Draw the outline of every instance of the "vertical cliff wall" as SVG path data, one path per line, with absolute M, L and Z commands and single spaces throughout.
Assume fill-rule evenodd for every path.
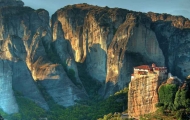
M 36 10 L 28 7 L 16 6 L 10 4 L 0 8 L 0 60 L 7 60 L 10 62 L 13 75 L 12 80 L 14 82 L 6 85 L 10 85 L 9 91 L 3 91 L 7 94 L 12 91 L 12 85 L 14 90 L 19 92 L 25 97 L 30 99 L 36 103 L 43 108 L 47 110 L 50 109 L 39 89 L 36 85 L 35 80 L 41 80 L 41 83 L 55 102 L 63 106 L 70 106 L 75 104 L 75 100 L 85 99 L 87 96 L 82 84 L 80 88 L 75 85 L 68 77 L 64 70 L 62 65 L 52 62 L 50 58 L 51 57 L 49 52 L 51 48 L 51 43 L 53 39 L 51 29 L 49 23 L 49 15 L 47 11 L 42 9 Z M 8 70 L 4 70 L 2 74 L 8 72 Z M 14 102 L 14 96 L 8 98 L 13 99 Z M 80 84 L 81 83 L 79 78 L 78 80 Z M 2 87 L 5 84 L 1 84 Z M 10 113 L 6 110 L 5 112 Z M 13 111 L 17 112 L 18 110 Z M 52 55 L 53 56 L 57 55 Z
M 159 46 L 156 35 L 150 28 L 151 24 L 151 19 L 141 13 L 135 13 L 131 11 L 120 9 L 111 9 L 106 7 L 104 8 L 89 5 L 85 4 L 77 4 L 79 5 L 67 6 L 59 10 L 53 15 L 52 20 L 56 20 L 60 22 L 62 26 L 62 30 L 64 34 L 64 38 L 70 42 L 75 61 L 77 62 L 86 63 L 88 73 L 93 77 L 106 84 L 105 85 L 101 92 L 102 95 L 108 96 L 112 94 L 116 91 L 123 88 L 130 80 L 130 71 L 132 70 L 131 66 L 135 64 L 140 64 L 129 60 L 128 58 L 134 59 L 133 53 L 138 54 L 144 58 L 144 63 L 154 62 L 160 65 L 165 65 L 165 59 L 162 51 Z
M 54 101 L 63 106 L 75 105 L 75 100 L 85 99 L 87 95 L 78 74 L 79 69 L 77 68 L 76 61 L 85 64 L 86 70 L 92 77 L 101 82 L 104 86 L 99 90 L 100 94 L 106 97 L 127 86 L 130 81 L 131 74 L 134 66 L 144 64 L 155 63 L 158 65 L 167 66 L 170 72 L 174 75 L 184 78 L 190 73 L 189 65 L 190 61 L 189 51 L 190 45 L 190 21 L 183 17 L 177 17 L 165 14 L 145 13 L 136 12 L 117 8 L 100 7 L 84 4 L 71 5 L 60 9 L 53 15 L 50 23 L 48 11 L 41 9 L 37 10 L 27 7 L 23 7 L 23 2 L 19 0 L 0 0 L 0 60 L 6 60 L 10 62 L 13 73 L 13 83 L 12 87 L 17 91 L 21 92 L 24 96 L 32 100 L 45 109 L 49 108 L 47 103 L 34 81 L 39 80 L 42 85 L 54 100 Z M 68 77 L 68 71 L 74 71 L 74 80 Z M 17 70 L 22 71 L 16 75 Z
M 130 73 L 132 72 L 132 68 L 135 65 L 145 64 L 154 62 L 158 65 L 167 66 L 172 74 L 178 75 L 182 78 L 186 77 L 189 73 L 189 66 L 187 65 L 189 62 L 188 50 L 189 48 L 189 35 L 190 21 L 183 17 L 177 17 L 166 14 L 146 13 L 148 14 L 121 9 L 115 8 L 111 9 L 107 7 L 100 7 L 84 4 L 76 4 L 78 5 L 67 6 L 58 10 L 53 16 L 52 19 L 60 22 L 62 29 L 63 34 L 64 32 L 64 38 L 70 42 L 75 61 L 77 62 L 86 63 L 88 73 L 93 77 L 106 84 L 105 85 L 101 92 L 103 95 L 108 96 L 118 90 L 123 88 L 125 86 L 130 82 Z M 138 61 L 139 60 L 134 61 L 134 59 L 143 59 Z M 179 52 L 172 52 L 176 50 Z
M 128 112 L 129 116 L 133 118 L 137 118 L 141 116 L 139 115 L 142 115 L 154 112 L 156 111 L 156 103 L 160 102 L 159 101 L 158 93 L 158 89 L 161 84 L 165 79 L 164 79 L 156 74 L 151 74 L 153 75 L 138 76 L 137 78 L 137 75 L 134 79 L 133 78 L 129 84 L 128 99 Z
M 8 61 L 4 60 L 0 60 L 0 108 L 5 112 L 9 114 L 18 112 L 19 109 L 17 104 L 15 98 L 12 87 L 12 80 L 13 70 L 11 68 L 10 63 L 9 65 Z
M 166 66 L 167 66 L 169 70 L 173 75 L 177 75 L 179 77 L 183 79 L 187 77 L 189 75 L 190 69 L 188 64 L 190 63 L 189 55 L 190 45 L 190 20 L 181 16 L 173 16 L 165 14 L 163 15 L 153 13 L 149 13 L 147 14 L 152 20 L 151 29 L 154 31 L 158 40 L 160 47 L 162 50 L 164 54 Z

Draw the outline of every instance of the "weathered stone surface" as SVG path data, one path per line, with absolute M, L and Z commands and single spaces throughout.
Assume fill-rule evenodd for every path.
M 0 7 L 4 7 L 13 6 L 20 6 L 20 7 L 24 5 L 25 4 L 21 1 L 23 0 L 0 0 Z
M 137 65 L 154 62 L 158 65 L 162 65 L 167 66 L 172 74 L 180 76 L 181 78 L 186 77 L 189 73 L 189 65 L 188 67 L 189 59 L 188 53 L 189 45 L 189 36 L 190 21 L 183 17 L 178 17 L 165 14 L 156 14 L 151 12 L 146 14 L 138 12 L 130 11 L 116 8 L 112 9 L 105 7 L 98 7 L 85 4 L 76 4 L 78 5 L 67 6 L 63 8 L 58 10 L 54 15 L 54 19 L 58 20 L 61 24 L 65 39 L 69 41 L 71 45 L 75 61 L 80 62 L 85 62 L 88 71 L 91 76 L 102 82 L 106 83 L 104 90 L 100 92 L 106 96 L 113 94 L 116 90 L 121 89 L 130 81 L 130 74 L 134 65 Z M 143 59 L 140 61 L 130 61 L 135 59 Z M 179 52 L 172 52 L 176 50 Z
M 157 110 L 156 105 L 159 101 L 158 90 L 159 86 L 167 79 L 167 69 L 155 70 L 157 68 L 149 69 L 145 69 L 141 68 L 137 69 L 134 68 L 134 73 L 131 78 L 131 82 L 129 83 L 128 100 L 128 113 L 130 117 L 134 118 L 138 118 L 142 115 L 154 112 Z
M 19 75 L 24 74 L 29 78 L 25 80 L 30 82 L 34 89 L 28 89 L 31 93 L 31 94 L 22 93 L 27 97 L 35 101 L 37 95 L 38 96 L 37 103 L 43 108 L 48 109 L 48 107 L 32 80 L 41 80 L 42 85 L 58 104 L 65 106 L 74 105 L 74 100 L 86 98 L 86 93 L 83 87 L 76 86 L 68 77 L 65 71 L 70 69 L 74 70 L 77 83 L 81 84 L 80 78 L 78 76 L 78 69 L 76 65 L 76 62 L 84 63 L 87 69 L 86 70 L 92 77 L 105 84 L 105 85 L 99 92 L 106 97 L 123 88 L 129 83 L 133 67 L 142 64 L 146 64 L 154 62 L 158 65 L 165 65 L 173 75 L 177 75 L 180 78 L 185 78 L 190 72 L 189 64 L 190 60 L 189 52 L 190 44 L 190 21 L 182 17 L 175 17 L 170 15 L 164 14 L 147 13 L 147 14 L 117 8 L 111 9 L 107 7 L 100 7 L 84 4 L 79 4 L 71 6 L 67 6 L 57 11 L 54 15 L 53 15 L 49 26 L 49 15 L 47 11 L 42 9 L 34 10 L 28 7 L 22 7 L 21 1 L 17 0 L 11 0 L 14 4 L 5 5 L 4 3 L 8 4 L 8 1 L 1 0 L 3 6 L 10 6 L 8 7 L 0 7 L 0 60 L 8 60 L 16 68 L 25 70 L 26 72 L 22 71 Z M 25 88 L 21 89 L 18 89 L 19 85 L 18 86 L 13 85 L 17 90 L 22 91 L 31 84 L 26 84 Z M 13 75 L 13 82 L 14 82 L 21 78 Z M 58 61 L 52 61 L 53 57 L 60 60 Z M 24 81 L 18 80 L 18 82 L 23 82 L 20 85 L 24 85 Z M 30 91 L 38 91 L 39 92 L 32 92 Z
M 14 62 L 12 63 L 13 75 L 13 80 L 12 84 L 13 88 L 15 91 L 20 93 L 27 98 L 28 98 L 33 101 L 38 105 L 42 107 L 43 109 L 48 110 L 49 110 L 49 107 L 45 100 L 41 94 L 41 93 L 32 77 L 32 76 L 28 68 L 27 67 L 26 63 L 23 61 L 16 61 L 18 62 Z
M 190 61 L 189 57 L 190 43 L 190 20 L 189 20 L 186 18 L 179 16 L 180 17 L 176 17 L 169 15 L 161 15 L 152 13 L 148 13 L 148 16 L 150 16 L 153 22 L 151 26 L 152 29 L 155 33 L 159 43 L 160 47 L 162 50 L 164 54 L 166 65 L 171 73 L 176 76 L 177 76 L 182 79 L 186 78 L 189 74 L 190 70 L 189 65 Z
M 28 68 L 27 63 L 31 64 L 27 61 L 28 56 L 30 55 L 27 48 L 28 48 L 27 42 L 29 41 L 30 35 L 28 37 L 26 33 L 30 33 L 27 27 L 30 23 L 28 20 L 29 20 L 30 16 L 32 13 L 33 9 L 29 8 L 25 8 L 17 7 L 19 8 L 12 7 L 8 7 L 10 8 L 1 8 L 1 16 L 0 23 L 2 26 L 0 32 L 1 30 L 1 44 L 0 55 L 1 53 L 0 59 L 3 59 L 11 61 L 10 62 L 13 74 L 13 85 L 12 85 L 15 91 L 19 92 L 25 96 L 26 97 L 32 100 L 40 106 L 45 109 L 48 110 L 49 108 L 46 102 L 35 84 L 31 72 Z M 33 59 L 32 56 L 31 59 Z M 6 10 L 9 9 L 8 11 Z
M 148 23 L 142 24 L 142 20 L 137 21 L 137 16 L 133 14 L 128 14 L 126 17 L 126 21 L 122 24 L 121 24 L 116 33 L 110 45 L 109 45 L 107 57 L 108 57 L 107 62 L 107 73 L 106 82 L 111 82 L 118 85 L 119 89 L 122 89 L 123 87 L 122 85 L 127 83 L 130 78 L 130 74 L 126 75 L 130 69 L 128 68 L 130 64 L 134 64 L 134 60 L 129 62 L 131 63 L 124 63 L 127 62 L 127 57 L 129 53 L 138 53 L 140 58 L 140 56 L 143 56 L 144 60 L 145 61 L 141 60 L 142 62 L 149 63 L 152 61 L 159 65 L 164 65 L 164 57 L 162 52 L 159 46 L 155 33 L 149 28 L 150 24 L 151 23 Z M 139 25 L 138 21 L 139 22 L 141 23 Z M 113 94 L 114 90 L 113 92 L 111 94 Z M 106 94 L 109 95 L 111 95 L 110 94 Z
M 42 9 L 34 10 L 28 7 L 2 7 L 0 11 L 0 60 L 9 60 L 12 67 L 13 77 L 13 88 L 17 91 L 21 93 L 26 97 L 30 99 L 36 103 L 43 108 L 47 110 L 49 109 L 48 105 L 45 100 L 39 89 L 35 84 L 35 80 L 39 80 L 43 81 L 42 84 L 45 88 L 49 94 L 54 100 L 54 101 L 63 106 L 67 106 L 74 105 L 76 100 L 82 99 L 87 97 L 86 93 L 82 86 L 80 88 L 73 84 L 71 80 L 67 76 L 62 66 L 58 64 L 53 64 L 50 60 L 48 56 L 48 50 L 51 49 L 51 43 L 53 39 L 51 29 L 49 23 L 49 16 L 48 12 Z M 78 80 L 80 84 L 81 83 L 79 78 Z M 9 91 L 12 91 L 11 87 Z M 14 96 L 12 98 L 14 101 Z
M 77 100 L 86 99 L 87 97 L 83 88 L 80 88 L 80 89 L 71 82 L 71 81 L 67 76 L 65 72 L 62 67 L 63 66 L 57 65 L 57 67 L 54 67 L 52 70 L 51 67 L 48 67 L 49 70 L 50 68 L 51 73 L 54 74 L 59 75 L 58 78 L 51 79 L 47 79 L 40 81 L 43 86 L 44 86 L 46 90 L 51 96 L 57 104 L 61 105 L 66 107 L 71 106 L 75 104 L 75 100 Z
M 137 13 L 121 9 L 113 9 L 97 7 L 84 4 L 77 4 L 79 5 L 68 6 L 57 11 L 54 15 L 61 24 L 65 39 L 71 43 L 72 49 L 74 55 L 75 61 L 80 62 L 85 62 L 88 71 L 91 76 L 102 82 L 106 83 L 104 90 L 100 92 L 106 96 L 112 95 L 116 91 L 123 88 L 130 80 L 130 72 L 134 64 L 139 64 L 132 61 L 128 62 L 128 57 L 134 57 L 127 53 L 140 54 L 144 59 L 144 63 L 156 62 L 159 65 L 165 65 L 165 59 L 162 50 L 160 49 L 158 41 L 155 33 L 150 29 L 151 23 L 151 19 L 145 15 L 141 13 Z M 147 21 L 143 20 L 147 18 Z
M 12 89 L 12 79 L 13 71 L 9 63 L 7 62 L 9 61 L 4 60 L 0 60 L 0 108 L 5 112 L 9 114 L 18 112 L 18 106 L 15 99 L 13 90 Z
M 78 71 L 76 63 L 73 55 L 71 46 L 69 41 L 64 38 L 64 34 L 62 30 L 62 27 L 59 21 L 56 21 L 56 17 L 54 17 L 52 21 L 52 25 L 53 37 L 52 47 L 54 48 L 54 52 L 56 52 L 56 54 L 62 64 L 64 64 L 64 66 L 67 71 L 72 70 L 74 70 L 75 74 L 76 81 L 81 84 L 82 84 L 78 75 Z
M 69 41 L 72 47 L 73 54 L 76 62 L 83 62 L 85 61 L 90 75 L 102 82 L 106 81 L 105 80 L 106 74 L 106 56 L 107 46 L 106 39 L 109 37 L 113 37 L 107 34 L 110 32 L 108 30 L 105 35 L 104 31 L 106 28 L 99 26 L 100 22 L 97 21 L 96 15 L 102 14 L 106 11 L 103 9 L 101 9 L 101 13 L 99 13 L 97 9 L 97 11 L 89 10 L 92 8 L 90 7 L 95 8 L 96 7 L 85 5 L 76 5 L 76 7 L 69 7 L 60 10 L 55 13 L 56 19 L 61 23 L 64 34 L 65 39 Z M 80 8 L 83 7 L 83 9 Z

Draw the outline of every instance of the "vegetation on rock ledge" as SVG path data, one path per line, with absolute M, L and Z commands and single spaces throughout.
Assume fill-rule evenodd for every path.
M 190 79 L 186 79 L 186 80 L 182 86 L 178 86 L 174 84 L 165 84 L 161 86 L 158 92 L 159 94 L 159 98 L 160 102 L 156 105 L 158 108 L 158 109 L 155 113 L 149 114 L 142 116 L 141 117 L 142 120 L 149 119 L 171 120 L 172 119 L 182 120 L 186 120 L 190 119 L 189 114 L 190 116 L 190 87 L 189 89 L 190 83 Z

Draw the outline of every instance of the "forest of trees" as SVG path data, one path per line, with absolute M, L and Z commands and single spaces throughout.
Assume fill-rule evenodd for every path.
M 144 118 L 155 119 L 172 119 L 185 120 L 189 120 L 190 110 L 190 79 L 186 79 L 183 84 L 179 85 L 175 84 L 165 84 L 161 85 L 161 86 L 158 91 L 159 97 L 159 103 L 155 105 L 158 107 L 158 109 L 155 113 L 146 115 L 145 116 Z M 144 120 L 143 118 L 142 116 L 142 120 Z
M 94 99 L 83 101 L 78 101 L 78 104 L 74 106 L 66 108 L 63 107 L 54 103 L 55 102 L 51 101 L 48 103 L 50 107 L 50 111 L 46 111 L 41 108 L 35 104 L 35 103 L 28 99 L 17 95 L 17 101 L 20 109 L 18 113 L 10 115 L 5 114 L 3 111 L 0 111 L 1 115 L 5 118 L 9 120 L 9 119 L 14 120 L 37 120 L 40 118 L 47 118 L 50 120 L 96 120 L 99 118 L 100 118 L 109 113 L 113 113 L 117 111 L 118 112 L 122 112 L 123 110 L 124 105 L 126 110 L 127 102 L 127 93 L 128 89 L 126 87 L 125 89 L 118 92 L 114 95 L 109 97 L 110 98 L 104 99 L 101 98 L 97 99 L 97 98 L 93 100 Z

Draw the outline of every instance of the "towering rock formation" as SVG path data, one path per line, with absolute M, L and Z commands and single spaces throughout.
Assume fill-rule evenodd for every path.
M 190 20 L 189 20 L 186 18 L 181 17 L 177 17 L 165 14 L 161 15 L 162 14 L 148 13 L 147 16 L 151 18 L 152 21 L 151 28 L 155 33 L 161 49 L 162 49 L 165 59 L 166 66 L 167 66 L 169 70 L 172 74 L 177 76 L 181 78 L 182 79 L 186 78 L 189 74 L 190 70 L 189 62 L 190 63 L 189 55 L 190 45 Z
M 93 77 L 102 82 L 106 84 L 103 91 L 100 92 L 104 95 L 108 96 L 118 90 L 123 88 L 130 80 L 130 74 L 134 65 L 138 65 L 144 63 L 149 63 L 154 62 L 159 65 L 165 65 L 166 61 L 162 50 L 160 47 L 159 38 L 155 32 L 152 28 L 154 22 L 152 17 L 150 17 L 146 14 L 115 8 L 114 9 L 104 8 L 89 5 L 85 4 L 77 4 L 79 5 L 67 6 L 59 10 L 53 15 L 52 19 L 60 22 L 62 27 L 62 31 L 66 40 L 70 42 L 75 61 L 77 62 L 86 63 L 88 73 Z M 137 60 L 138 56 L 139 57 L 144 60 Z
M 17 5 L 15 4 L 22 1 L 14 1 L 17 2 L 13 5 L 14 0 L 11 2 L 3 1 L 2 6 L 0 9 L 0 60 L 4 60 L 9 61 L 10 69 L 4 69 L 0 74 L 12 72 L 12 77 L 5 82 L 7 75 L 1 76 L 1 81 L 0 88 L 7 88 L 1 90 L 10 104 L 1 104 L 4 111 L 8 113 L 13 113 L 18 111 L 18 107 L 16 106 L 15 99 L 13 94 L 12 87 L 21 94 L 25 97 L 30 99 L 36 103 L 43 108 L 47 110 L 50 109 L 39 89 L 36 85 L 35 80 L 39 80 L 49 94 L 54 100 L 57 103 L 63 106 L 70 106 L 75 104 L 75 100 L 83 99 L 87 96 L 82 84 L 80 88 L 73 83 L 68 77 L 65 72 L 62 65 L 52 63 L 49 58 L 49 53 L 52 40 L 52 34 L 51 29 L 49 25 L 49 15 L 47 11 L 42 9 L 38 10 L 34 10 L 28 7 L 22 7 L 22 5 Z M 8 111 L 11 106 L 15 109 Z M 2 105 L 10 106 L 6 108 Z M 0 68 L 4 64 L 0 64 Z M 4 2 L 8 4 L 7 6 Z M 79 81 L 81 83 L 79 78 L 78 82 Z M 5 83 L 8 82 L 9 84 Z
M 60 9 L 53 15 L 49 25 L 49 15 L 47 11 L 42 9 L 37 10 L 27 7 L 23 7 L 23 2 L 19 0 L 0 0 L 0 60 L 5 60 L 9 61 L 11 69 L 13 73 L 12 80 L 14 90 L 21 92 L 26 97 L 34 101 L 40 106 L 47 110 L 49 107 L 40 91 L 34 81 L 39 80 L 41 85 L 45 88 L 54 101 L 61 105 L 66 106 L 74 105 L 75 100 L 83 99 L 87 97 L 86 93 L 78 75 L 78 70 L 76 62 L 84 63 L 87 68 L 86 71 L 94 78 L 103 83 L 104 85 L 100 91 L 101 94 L 106 97 L 123 88 L 130 82 L 131 75 L 134 66 L 142 64 L 148 64 L 153 62 L 160 66 L 167 66 L 170 72 L 178 77 L 183 78 L 189 75 L 190 70 L 188 65 L 190 61 L 189 50 L 190 52 L 190 21 L 183 17 L 175 17 L 167 14 L 143 13 L 116 8 L 111 9 L 107 7 L 100 7 L 84 4 L 79 4 L 65 7 Z M 76 80 L 72 80 L 67 76 L 68 71 L 74 71 Z M 178 52 L 172 52 L 176 50 Z
M 71 45 L 69 41 L 65 39 L 64 34 L 62 30 L 62 26 L 59 21 L 55 20 L 57 19 L 52 19 L 52 25 L 53 37 L 52 46 L 54 50 L 54 51 L 56 54 L 60 63 L 62 63 L 67 71 L 72 70 L 75 72 L 75 76 L 74 77 L 76 78 L 76 82 L 80 83 L 82 85 L 81 81 L 80 80 L 78 75 L 78 71 L 76 63 L 73 55 Z
M 52 19 L 60 22 L 64 36 L 64 38 L 70 42 L 75 61 L 86 64 L 88 73 L 93 77 L 105 84 L 104 88 L 100 91 L 104 96 L 108 96 L 118 90 L 121 89 L 130 82 L 130 76 L 133 67 L 137 65 L 151 63 L 153 62 L 160 66 L 167 66 L 169 70 L 172 74 L 180 76 L 182 78 L 186 77 L 189 73 L 189 66 L 187 65 L 190 61 L 188 52 L 190 47 L 189 48 L 190 34 L 189 36 L 190 21 L 184 17 L 178 16 L 177 17 L 166 14 L 146 13 L 148 14 L 115 8 L 111 9 L 107 7 L 100 7 L 83 4 L 76 4 L 78 5 L 67 6 L 59 10 L 53 15 Z M 178 50 L 178 52 L 174 52 L 172 51 Z
M 134 68 L 134 74 L 132 74 L 131 78 L 131 82 L 129 83 L 128 100 L 128 112 L 129 116 L 133 118 L 137 118 L 141 116 L 139 115 L 142 115 L 154 112 L 156 111 L 156 103 L 160 102 L 159 101 L 158 93 L 158 89 L 162 82 L 166 80 L 167 78 L 167 69 L 164 67 L 156 67 L 154 63 L 153 66 L 144 65 L 140 66 Z

